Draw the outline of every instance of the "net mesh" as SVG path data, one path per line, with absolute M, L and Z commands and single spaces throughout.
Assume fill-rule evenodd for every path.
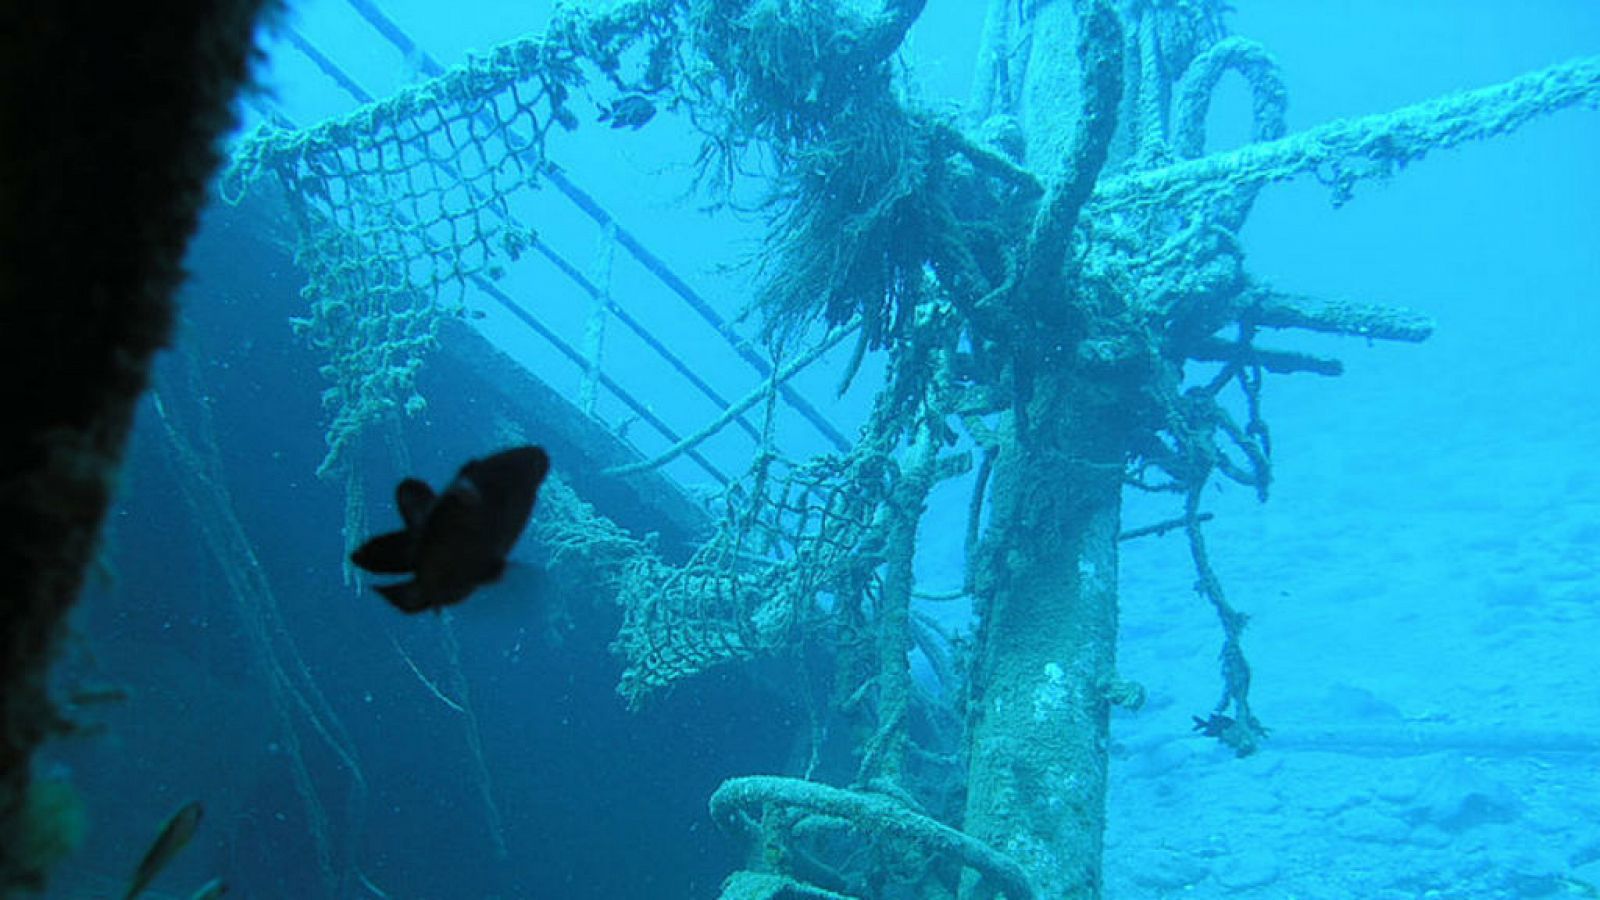
M 877 513 L 889 493 L 892 472 L 887 457 L 867 450 L 844 456 L 827 456 L 797 466 L 768 457 L 759 461 L 749 477 L 729 491 L 722 528 L 684 566 L 670 566 L 643 554 L 626 571 L 619 591 L 626 617 L 616 645 L 628 661 L 619 690 L 635 705 L 652 691 L 716 666 L 795 646 L 809 628 L 853 601 L 871 581 L 881 555 Z
M 415 378 L 443 317 L 464 315 L 471 282 L 496 279 L 536 241 L 535 231 L 514 219 L 509 200 L 538 186 L 549 129 L 577 125 L 567 99 L 586 79 L 579 60 L 598 60 L 615 89 L 633 90 L 660 76 L 651 65 L 675 27 L 668 2 L 629 3 L 604 16 L 561 15 L 546 35 L 510 42 L 424 83 L 307 130 L 264 127 L 237 148 L 223 186 L 224 196 L 235 201 L 264 176 L 277 176 L 297 224 L 296 260 L 309 278 L 303 292 L 310 313 L 295 324 L 330 359 L 321 372 L 331 384 L 322 398 L 330 418 L 327 455 L 318 472 L 325 476 L 339 465 L 350 442 L 366 425 L 399 409 L 413 414 L 426 407 Z M 620 66 L 631 48 L 642 48 L 643 74 L 625 79 Z

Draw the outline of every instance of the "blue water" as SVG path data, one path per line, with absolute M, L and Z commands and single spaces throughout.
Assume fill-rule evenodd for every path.
M 1600 471 L 1600 111 L 1573 108 L 1495 140 L 1435 153 L 1334 209 L 1326 188 L 1307 178 L 1264 190 L 1243 233 L 1249 272 L 1291 292 L 1412 307 L 1437 319 L 1437 333 L 1421 346 L 1292 337 L 1293 347 L 1343 359 L 1343 377 L 1269 377 L 1265 398 L 1276 471 L 1270 504 L 1231 484 L 1208 495 L 1212 557 L 1233 602 L 1249 612 L 1254 707 L 1274 736 L 1248 760 L 1190 733 L 1190 718 L 1216 702 L 1219 635 L 1178 538 L 1136 540 L 1122 551 L 1120 670 L 1150 691 L 1145 710 L 1116 715 L 1104 877 L 1108 898 L 1559 897 L 1600 886 Z M 289 329 L 302 276 L 228 210 L 213 210 L 194 246 L 179 348 L 162 363 L 165 412 L 190 427 L 210 415 L 228 504 L 269 584 L 276 618 L 247 615 L 184 497 L 195 471 L 176 456 L 153 403 L 142 409 L 118 504 L 108 523 L 107 566 L 83 601 L 66 669 L 128 687 L 130 700 L 88 713 L 104 730 L 56 746 L 47 765 L 70 772 L 90 804 L 91 834 L 54 883 L 52 896 L 111 896 L 168 813 L 190 797 L 206 804 L 204 829 L 157 885 L 172 897 L 221 875 L 237 897 L 710 898 L 748 850 L 711 823 L 705 801 L 725 777 L 796 772 L 805 755 L 806 711 L 762 665 L 715 670 L 630 713 L 617 694 L 616 611 L 603 603 L 501 610 L 406 618 L 342 581 L 344 488 L 313 475 L 325 450 L 317 357 Z M 1493 83 L 1600 49 L 1600 4 L 1585 2 L 1239 0 L 1230 28 L 1266 44 L 1284 66 L 1292 131 Z M 666 117 L 635 134 L 588 126 L 553 143 L 551 157 L 729 317 L 748 302 L 758 221 L 704 213 L 688 185 L 693 142 L 684 124 Z M 384 8 L 445 65 L 543 25 L 548 3 L 389 1 Z M 947 107 L 966 98 L 982 3 L 931 0 L 905 55 L 914 96 Z M 380 97 L 418 75 L 341 0 L 294 4 L 287 21 Z M 693 347 L 703 375 L 736 398 L 760 381 L 619 252 L 618 297 L 670 344 Z M 432 383 L 428 411 L 407 427 L 415 473 L 438 483 L 476 452 L 473 398 Z M 280 38 L 268 38 L 262 78 L 275 109 L 307 125 L 357 105 Z M 933 592 L 959 586 L 964 492 L 937 492 L 918 557 L 918 583 Z M 607 362 L 655 411 L 687 433 L 715 410 L 662 381 L 621 336 Z M 261 621 L 276 658 L 318 691 L 345 733 L 320 736 L 301 710 L 275 711 L 250 621 Z M 845 349 L 796 381 L 848 435 L 870 407 L 874 375 L 834 399 Z M 551 199 L 540 237 L 587 266 L 599 241 L 592 221 Z M 1227 82 L 1211 113 L 1210 151 L 1246 141 L 1248 97 Z M 582 322 L 549 269 L 530 266 L 507 283 Z M 403 473 L 367 458 L 369 522 L 390 528 L 388 486 Z M 536 370 L 541 349 L 492 314 L 484 331 Z M 1133 527 L 1175 514 L 1169 501 L 1130 495 L 1123 520 Z M 707 450 L 728 471 L 742 471 L 749 441 L 725 436 Z M 798 455 L 828 449 L 815 432 L 789 422 L 785 449 Z M 319 826 L 296 784 L 294 741 L 327 821 Z M 706 472 L 683 460 L 666 470 L 694 491 L 707 486 Z M 460 690 L 463 675 L 483 753 L 476 767 Z M 498 854 L 479 773 L 486 773 L 506 854 Z M 566 393 L 579 376 L 559 366 L 540 373 Z M 359 780 L 333 747 L 353 747 Z M 668 442 L 639 432 L 646 454 Z

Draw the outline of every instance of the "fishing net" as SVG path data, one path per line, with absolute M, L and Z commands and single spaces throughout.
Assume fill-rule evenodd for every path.
M 1048 346 L 1026 322 L 1031 270 L 1057 272 L 1075 247 L 1078 369 L 1126 389 L 1141 433 L 1130 439 L 1130 485 L 1181 494 L 1203 576 L 1197 497 L 1214 470 L 1265 492 L 1271 475 L 1259 398 L 1262 371 L 1336 373 L 1337 362 L 1255 345 L 1261 329 L 1297 328 L 1411 341 L 1428 331 L 1415 317 L 1291 298 L 1245 277 L 1235 232 L 1260 187 L 1308 172 L 1327 182 L 1341 202 L 1357 180 L 1385 176 L 1435 148 L 1503 133 L 1542 113 L 1595 98 L 1600 63 L 1584 59 L 1490 89 L 1284 137 L 1283 87 L 1274 63 L 1256 44 L 1223 35 L 1201 3 L 1140 20 L 1138 65 L 1129 67 L 1127 155 L 1082 192 L 1055 192 L 1015 155 L 997 87 L 994 135 L 907 109 L 887 62 L 920 4 L 884 1 L 878 14 L 829 0 L 636 0 L 593 14 L 564 8 L 544 35 L 511 42 L 432 79 L 311 129 L 266 128 L 238 146 L 223 191 L 233 200 L 266 178 L 281 184 L 293 215 L 309 313 L 295 324 L 326 355 L 327 473 L 345 462 L 352 439 L 376 420 L 424 408 L 415 379 L 445 317 L 463 315 L 474 290 L 487 290 L 540 238 L 513 214 L 515 201 L 547 179 L 550 129 L 575 127 L 574 96 L 651 97 L 684 110 L 705 137 L 705 167 L 733 178 L 751 150 L 772 167 L 778 200 L 760 311 L 787 339 L 819 320 L 861 336 L 851 373 L 867 348 L 887 346 L 892 367 L 914 368 L 943 353 L 943 375 L 926 372 L 889 391 L 864 438 L 842 455 L 793 462 L 772 451 L 770 422 L 750 471 L 726 490 L 715 535 L 684 564 L 669 563 L 646 541 L 611 533 L 578 506 L 555 541 L 566 558 L 605 557 L 589 574 L 618 597 L 626 613 L 617 647 L 628 662 L 621 689 L 630 701 L 714 666 L 795 646 L 815 623 L 866 620 L 886 560 L 881 544 L 912 422 L 924 415 L 943 446 L 959 440 L 947 421 L 960 417 L 974 443 L 985 445 L 975 422 L 1025 393 Z M 1225 71 L 1238 72 L 1252 89 L 1255 144 L 1202 156 L 1209 96 Z M 1181 360 L 1223 363 L 1212 383 L 1185 390 Z M 1241 425 L 1215 396 L 1237 384 L 1247 418 Z M 1213 579 L 1203 577 L 1235 646 L 1238 628 Z M 1040 239 L 1036 219 L 1080 232 Z
M 844 457 L 824 457 L 799 466 L 769 458 L 758 464 L 750 479 L 729 493 L 721 529 L 683 566 L 669 566 L 648 555 L 635 560 L 622 579 L 620 595 L 626 614 L 616 646 L 629 662 L 619 689 L 635 705 L 651 691 L 723 663 L 742 660 L 796 644 L 807 628 L 857 594 L 870 581 L 878 560 L 871 547 L 879 538 L 874 514 L 887 496 L 890 483 L 888 460 L 879 454 L 862 453 Z
M 223 184 L 223 196 L 234 202 L 265 176 L 277 177 L 297 225 L 295 256 L 308 279 L 302 292 L 310 312 L 294 324 L 328 359 L 321 372 L 330 383 L 322 398 L 331 420 L 321 475 L 338 466 L 353 437 L 387 413 L 417 413 L 426 406 L 415 379 L 443 317 L 464 315 L 469 285 L 492 283 L 537 240 L 536 232 L 512 216 L 510 200 L 538 187 L 550 128 L 578 125 L 567 100 L 588 78 L 579 61 L 596 64 L 619 92 L 659 88 L 676 21 L 669 1 L 624 4 L 603 17 L 566 13 L 543 35 L 507 43 L 436 78 L 304 131 L 266 126 L 238 146 Z M 623 59 L 641 55 L 637 73 L 623 74 Z

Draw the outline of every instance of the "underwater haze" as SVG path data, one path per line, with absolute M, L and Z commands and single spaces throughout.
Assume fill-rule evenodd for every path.
M 1115 337 L 1153 346 L 1204 318 L 1204 339 L 1105 375 L 1073 347 L 1044 348 L 1032 325 L 986 333 L 985 305 L 1026 280 L 1036 212 L 1063 167 L 1010 153 L 1001 118 L 1033 147 L 1049 146 L 1051 92 L 1022 79 L 978 117 L 985 53 L 1043 69 L 1051 18 L 1088 0 L 927 0 L 896 54 L 842 80 L 884 79 L 898 119 L 855 144 L 807 144 L 878 109 L 843 100 L 820 118 L 836 82 L 782 83 L 784 53 L 753 42 L 919 6 L 903 0 L 601 3 L 296 1 L 262 31 L 258 83 L 189 259 L 180 330 L 143 405 L 101 555 L 58 670 L 59 694 L 84 731 L 55 743 L 39 774 L 75 784 L 91 825 L 47 896 L 120 896 L 168 817 L 192 800 L 205 808 L 195 835 L 141 897 L 189 897 L 215 877 L 239 898 L 666 898 L 1022 896 L 1012 866 L 1046 898 L 1600 898 L 1600 5 L 1589 0 L 1129 0 L 1113 3 L 1130 52 L 1243 37 L 1259 44 L 1282 82 L 1288 138 L 1425 104 L 1589 58 L 1508 93 L 1549 106 L 1417 152 L 1331 161 L 1192 206 L 1113 205 L 1107 190 L 1192 160 L 1119 133 L 1049 282 L 1101 312 L 1173 302 Z M 1057 560 L 1073 585 L 1108 584 L 1112 671 L 1076 685 L 1077 655 L 994 645 L 984 613 L 1014 594 L 1002 577 L 1029 529 L 1000 529 L 1008 489 L 1026 501 L 1030 474 L 1005 474 L 1008 432 L 1059 383 L 1075 403 L 1150 376 L 1115 403 L 1115 449 L 1108 577 L 1083 556 Z M 441 610 L 402 613 L 347 558 L 366 538 L 403 528 L 395 487 L 410 476 L 443 490 L 468 462 L 523 443 L 547 448 L 552 469 L 503 574 L 476 532 L 441 546 L 491 570 Z M 1044 746 L 1033 731 L 994 736 L 1000 680 L 1016 671 L 1035 726 L 1082 702 L 1107 731 L 1093 759 L 1033 760 L 1051 778 L 985 793 L 985 761 Z M 636 6 L 656 12 L 623 23 L 673 53 L 606 56 L 605 36 L 551 42 L 538 79 L 433 81 L 507 43 Z M 1193 158 L 1242 159 L 1261 100 L 1237 67 L 1215 84 Z M 1246 283 L 1325 302 L 1319 327 L 1263 325 L 1216 299 Z M 729 799 L 729 779 L 779 775 L 850 790 L 830 808 Z M 808 193 L 823 176 L 903 134 L 928 167 Z M 938 239 L 912 245 L 905 222 L 944 211 L 971 241 L 971 268 L 997 287 L 976 302 Z M 1118 68 L 1152 108 L 1176 102 L 1179 72 L 1131 57 Z M 1227 633 L 1187 538 L 1204 524 L 1203 561 L 1249 626 Z M 1214 427 L 1195 454 L 1177 421 L 1216 379 Z M 1104 838 L 1061 825 L 1051 847 L 1022 833 L 1068 806 Z M 991 405 L 934 423 L 942 394 L 973 387 Z M 958 379 L 906 375 L 940 353 L 971 362 Z M 770 141 L 715 178 L 728 135 Z M 864 818 L 877 802 L 916 812 L 906 831 Z M 982 384 L 985 349 L 1020 331 L 991 384 Z M 1160 390 L 1191 399 L 1164 420 L 1138 404 Z M 917 356 L 919 326 L 950 321 L 946 344 Z M 1213 279 L 1187 234 L 1243 274 Z M 990 847 L 977 863 L 936 827 Z M 1335 328 L 1341 309 L 1379 325 Z M 708 74 L 750 65 L 735 87 Z

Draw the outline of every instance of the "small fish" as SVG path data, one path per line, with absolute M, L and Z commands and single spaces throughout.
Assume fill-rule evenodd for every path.
M 371 573 L 415 575 L 412 580 L 375 586 L 376 590 L 397 608 L 409 614 L 459 603 L 479 587 L 497 581 L 504 572 L 507 556 L 525 528 L 549 466 L 547 454 L 539 447 L 523 446 L 467 463 L 440 495 L 419 479 L 406 478 L 396 488 L 396 503 L 406 528 L 369 539 L 351 555 L 352 563 Z
M 609 106 L 602 106 L 597 122 L 609 122 L 613 129 L 628 128 L 638 131 L 656 115 L 656 107 L 648 97 L 637 93 L 630 93 L 624 95 Z
M 197 802 L 189 802 L 176 811 L 168 820 L 162 830 L 145 855 L 131 881 L 123 900 L 131 900 L 141 894 L 180 851 L 190 842 L 200 823 L 202 816 L 202 806 Z
M 1191 716 L 1193 723 L 1193 731 L 1202 733 L 1206 736 L 1220 738 L 1236 727 L 1237 723 L 1234 718 L 1218 713 L 1214 713 L 1207 718 L 1203 719 L 1197 716 Z
M 198 889 L 191 895 L 190 900 L 216 900 L 226 894 L 228 890 L 226 883 L 219 878 L 213 878 Z

